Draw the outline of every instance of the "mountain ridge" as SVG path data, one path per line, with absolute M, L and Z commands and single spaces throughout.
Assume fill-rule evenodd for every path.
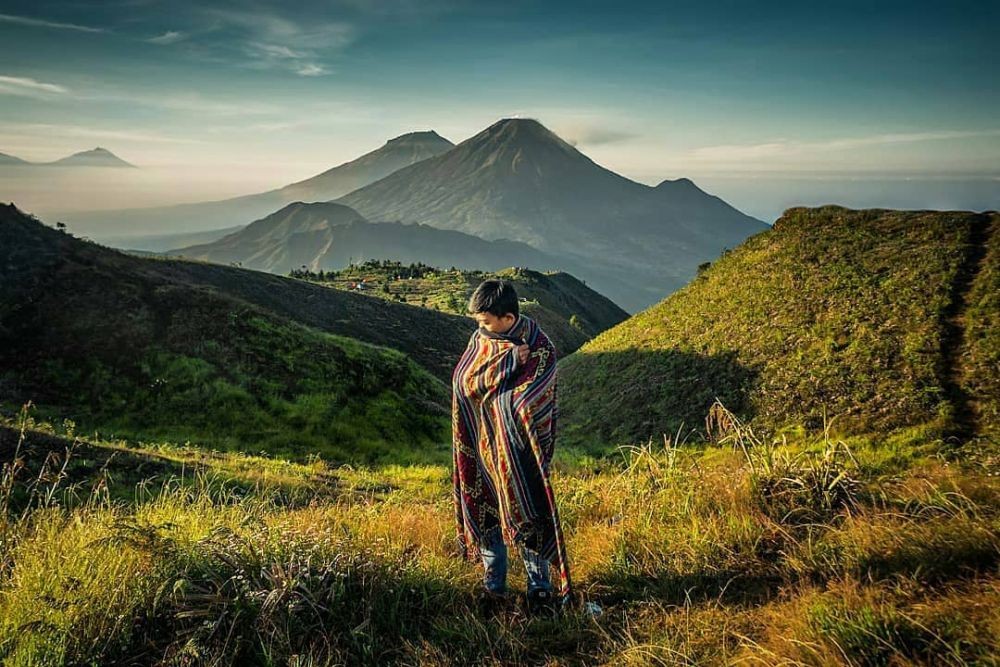
M 78 152 L 51 162 L 33 162 L 8 154 L 0 153 L 0 165 L 9 166 L 23 166 L 46 167 L 54 166 L 63 167 L 104 167 L 127 168 L 139 168 L 134 165 L 122 159 L 106 148 L 100 147 Z
M 148 236 L 169 229 L 171 233 L 197 233 L 243 225 L 275 211 L 288 203 L 302 199 L 330 200 L 387 175 L 400 168 L 450 149 L 454 145 L 433 131 L 408 132 L 389 140 L 379 147 L 309 178 L 267 191 L 218 200 L 177 204 L 167 206 L 80 212 L 59 213 L 57 217 L 68 223 L 73 231 L 85 234 L 99 241 L 106 239 Z M 149 249 L 141 245 L 131 246 L 142 250 Z
M 244 266 L 283 274 L 303 266 L 312 271 L 343 268 L 352 260 L 382 259 L 475 269 L 496 269 L 514 265 L 529 265 L 539 269 L 552 268 L 559 261 L 525 244 L 502 240 L 490 241 L 452 230 L 444 230 L 420 224 L 371 222 L 346 205 L 333 202 L 294 202 L 214 242 L 167 251 L 163 254 L 224 263 L 238 262 Z

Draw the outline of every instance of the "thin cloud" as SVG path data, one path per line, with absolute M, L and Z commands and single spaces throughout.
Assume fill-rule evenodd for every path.
M 167 31 L 160 35 L 145 40 L 150 43 L 162 45 L 167 45 L 175 43 L 184 39 L 185 35 L 178 31 Z
M 616 143 L 629 140 L 638 137 L 633 133 L 606 127 L 592 126 L 570 126 L 562 131 L 559 135 L 564 137 L 567 142 L 574 146 L 581 145 L 593 146 Z
M 256 42 L 252 42 L 247 45 L 248 51 L 251 55 L 257 55 L 264 58 L 285 59 L 300 59 L 306 57 L 306 53 L 295 51 L 286 46 Z
M 259 69 L 285 69 L 302 76 L 317 76 L 329 73 L 328 68 L 322 64 L 322 57 L 330 52 L 341 50 L 354 42 L 356 30 L 352 24 L 340 21 L 315 21 L 302 24 L 268 11 L 251 11 L 235 9 L 208 8 L 200 10 L 213 31 L 226 30 L 235 31 L 243 52 L 249 59 L 238 63 L 243 66 Z
M 5 14 L 0 14 L 0 22 L 6 22 L 36 27 L 55 29 L 70 30 L 93 33 L 107 32 L 104 28 L 98 28 L 76 24 L 51 21 L 29 17 Z
M 253 116 L 277 114 L 283 112 L 281 107 L 258 101 L 231 101 L 207 98 L 194 91 L 165 91 L 154 94 L 144 94 L 112 91 L 106 92 L 97 91 L 71 96 L 77 100 L 106 103 L 111 102 L 137 105 L 174 111 L 190 112 L 201 115 L 210 115 L 226 117 L 233 116 Z
M 22 77 L 4 76 L 0 75 L 0 94 L 8 94 L 21 96 L 46 98 L 50 93 L 61 94 L 66 94 L 70 91 L 64 87 L 56 84 L 40 82 L 32 78 Z
M 203 11 L 210 17 L 222 23 L 237 27 L 249 35 L 255 36 L 257 41 L 288 46 L 295 49 L 316 49 L 343 48 L 354 41 L 354 29 L 351 24 L 339 21 L 317 21 L 303 25 L 269 12 L 211 8 Z
M 0 133 L 8 131 L 21 136 L 33 134 L 48 138 L 54 136 L 95 139 L 105 139 L 130 142 L 174 144 L 199 144 L 204 142 L 196 139 L 168 136 L 159 134 L 124 130 L 113 130 L 75 125 L 36 123 L 1 123 L 0 128 Z
M 795 141 L 781 138 L 771 142 L 755 144 L 731 144 L 701 147 L 691 150 L 689 154 L 690 159 L 711 161 L 720 160 L 738 160 L 793 156 L 874 146 L 986 137 L 1000 136 L 1000 129 L 980 131 L 945 131 L 910 133 L 891 133 L 860 137 L 853 137 L 814 142 Z
M 329 70 L 320 65 L 313 63 L 306 63 L 296 70 L 296 73 L 302 76 L 321 76 L 329 73 Z

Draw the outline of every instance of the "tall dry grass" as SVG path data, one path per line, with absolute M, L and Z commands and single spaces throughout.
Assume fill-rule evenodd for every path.
M 578 604 L 553 620 L 515 611 L 495 617 L 482 617 L 475 605 L 481 569 L 457 559 L 447 467 L 330 468 L 322 476 L 286 468 L 283 476 L 339 489 L 290 502 L 289 494 L 259 485 L 252 492 L 210 474 L 150 481 L 145 492 L 123 500 L 98 491 L 84 502 L 64 503 L 55 457 L 42 484 L 16 456 L 3 469 L 3 566 L 0 572 L 0 659 L 11 665 L 102 664 L 322 665 L 329 664 L 927 664 L 987 664 L 999 654 L 1000 489 L 995 478 L 934 456 L 900 463 L 890 451 L 880 465 L 878 449 L 831 439 L 795 443 L 749 429 L 720 405 L 713 410 L 727 425 L 713 445 L 664 439 L 622 449 L 605 462 L 559 460 L 554 479 L 579 601 L 597 602 L 605 612 L 593 617 Z M 213 464 L 232 472 L 249 469 L 238 455 L 226 455 Z M 510 575 L 515 588 L 525 574 L 514 558 Z

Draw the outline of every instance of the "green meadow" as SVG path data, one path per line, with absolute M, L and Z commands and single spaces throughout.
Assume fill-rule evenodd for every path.
M 755 430 L 719 404 L 713 412 L 728 426 L 717 442 L 646 441 L 597 458 L 567 449 L 557 455 L 554 475 L 575 587 L 574 605 L 555 618 L 526 615 L 519 606 L 485 617 L 475 604 L 482 566 L 457 558 L 448 463 L 337 467 L 317 458 L 301 463 L 190 447 L 91 440 L 72 433 L 73 425 L 37 422 L 30 405 L 5 418 L 3 448 L 18 451 L 4 467 L 0 498 L 5 510 L 0 528 L 0 657 L 9 665 L 113 664 L 314 665 L 339 664 L 569 664 L 958 665 L 989 664 L 1000 651 L 1000 458 L 996 449 L 967 449 L 913 435 L 881 441 L 866 437 L 791 440 Z M 514 560 L 510 584 L 523 589 L 523 569 Z M 585 602 L 599 604 L 602 614 L 587 613 Z

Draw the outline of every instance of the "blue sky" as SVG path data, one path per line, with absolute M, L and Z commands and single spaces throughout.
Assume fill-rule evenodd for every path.
M 268 182 L 279 185 L 352 158 L 403 132 L 430 128 L 458 143 L 502 116 L 534 116 L 603 165 L 648 184 L 684 175 L 737 177 L 772 173 L 996 178 L 1000 169 L 999 2 L 731 3 L 450 2 L 445 0 L 199 3 L 149 0 L 0 2 L 0 151 L 39 161 L 100 145 L 139 165 L 208 173 L 223 167 L 247 166 L 247 186 Z

